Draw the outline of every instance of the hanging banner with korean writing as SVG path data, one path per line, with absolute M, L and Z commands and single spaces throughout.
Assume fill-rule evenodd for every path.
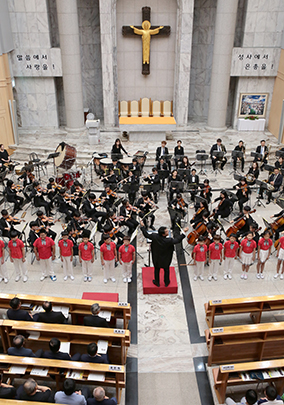
M 31 77 L 57 77 L 62 76 L 62 71 L 61 52 L 60 48 L 51 48 L 47 49 L 30 49 L 14 50 L 11 54 L 11 60 L 13 76 L 16 77 L 30 76 Z
M 231 76 L 262 76 L 266 77 L 277 76 L 277 73 L 280 57 L 281 48 L 233 48 L 232 57 Z

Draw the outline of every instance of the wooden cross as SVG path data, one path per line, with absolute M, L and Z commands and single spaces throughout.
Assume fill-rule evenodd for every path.
M 151 12 L 151 7 L 142 7 L 142 26 L 135 27 L 133 26 L 122 26 L 122 35 L 128 37 L 136 36 L 137 35 L 141 36 L 142 40 L 143 49 L 142 56 L 142 75 L 150 75 L 150 43 L 152 35 L 159 36 L 169 36 L 171 30 L 170 26 L 151 26 L 150 20 Z

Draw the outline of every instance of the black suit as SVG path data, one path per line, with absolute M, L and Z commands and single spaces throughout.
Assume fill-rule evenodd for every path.
M 81 355 L 80 361 L 84 362 L 93 363 L 98 363 L 109 364 L 109 362 L 106 354 L 103 354 L 94 356 L 90 356 L 90 355 L 86 353 Z
M 273 191 L 269 190 L 267 190 L 268 202 L 270 202 L 272 198 L 272 193 L 275 192 L 279 191 L 279 189 L 281 186 L 283 181 L 283 177 L 282 174 L 278 173 L 277 175 L 273 174 L 269 177 L 268 183 L 270 184 L 270 182 L 274 182 L 274 189 Z
M 1 217 L 0 220 L 0 226 L 1 234 L 2 236 L 10 238 L 10 231 L 12 230 L 16 230 L 18 234 L 19 237 L 20 233 L 20 232 L 15 229 L 13 225 L 15 223 L 13 222 L 8 222 L 3 218 L 5 217 Z M 4 228 L 10 228 L 10 230 L 9 231 Z
M 199 177 L 200 176 L 196 175 L 193 177 L 190 173 L 187 179 L 189 186 L 190 190 L 193 190 L 191 191 L 190 192 L 191 196 L 191 200 L 194 201 L 195 196 L 197 193 L 197 191 L 196 191 L 199 185 Z M 196 185 L 191 185 L 191 184 L 195 184 Z
M 37 317 L 36 316 L 36 321 L 39 322 L 55 324 L 62 324 L 67 322 L 67 320 L 63 314 L 62 312 L 58 312 L 53 311 L 49 312 L 43 312 L 39 313 Z
M 25 401 L 34 402 L 41 402 L 54 403 L 54 397 L 55 393 L 53 391 L 49 390 L 48 390 L 44 392 L 37 392 L 33 395 L 27 395 L 24 389 L 23 385 L 21 385 L 18 389 L 16 399 L 25 400 Z
M 169 153 L 168 149 L 169 148 L 165 147 L 163 153 L 162 152 L 162 147 L 158 147 L 156 150 L 156 161 L 160 161 L 158 160 L 162 157 L 160 156 L 168 155 Z M 170 171 L 171 171 L 171 163 L 169 159 L 166 159 L 167 164 Z
M 267 164 L 268 149 L 266 145 L 264 147 L 264 155 L 262 155 L 262 158 L 256 158 L 255 156 L 254 162 L 257 162 L 262 161 L 262 167 L 263 165 L 263 164 Z M 256 152 L 260 154 L 261 152 L 261 145 L 259 145 L 258 147 L 257 145 Z
M 0 387 L 0 398 L 5 399 L 11 399 L 15 398 L 16 394 L 16 388 L 12 387 Z
M 233 205 L 231 201 L 227 198 L 225 198 L 221 204 L 215 209 L 214 210 L 214 219 L 217 220 L 219 215 L 221 218 L 225 218 L 229 216 Z M 219 197 L 214 200 L 216 201 L 221 201 L 221 197 Z
M 145 238 L 152 240 L 151 247 L 152 258 L 155 270 L 155 280 L 156 284 L 160 285 L 160 269 L 163 268 L 164 270 L 164 281 L 166 286 L 170 283 L 169 274 L 169 269 L 172 259 L 174 249 L 174 245 L 180 243 L 185 237 L 184 233 L 180 235 L 175 238 L 168 238 L 160 235 L 156 233 L 148 233 L 145 227 L 141 227 L 142 232 Z
M 51 359 L 62 360 L 69 360 L 70 362 L 71 358 L 70 355 L 68 353 L 64 353 L 59 351 L 56 353 L 54 353 L 50 351 L 45 351 L 43 355 L 43 358 Z
M 240 147 L 238 144 L 234 149 L 236 151 L 243 152 L 243 155 L 245 152 L 245 147 L 243 146 Z M 244 154 L 243 157 L 238 159 L 240 160 L 238 161 L 241 161 L 241 170 L 244 171 L 244 163 L 245 163 L 244 159 Z M 233 157 L 233 165 L 235 171 L 236 169 L 236 167 L 238 158 L 237 157 Z
M 30 197 L 33 198 L 35 207 L 41 207 L 43 206 L 45 210 L 47 216 L 50 216 L 51 208 L 52 203 L 45 200 L 43 194 L 38 192 L 36 189 L 37 188 L 33 188 L 31 192 L 31 193 Z
M 87 401 L 87 405 L 116 405 L 117 403 L 117 402 L 116 398 L 107 399 L 103 399 L 103 401 L 96 401 L 96 399 L 94 398 L 88 398 Z
M 109 328 L 109 325 L 106 319 L 102 318 L 97 315 L 89 315 L 84 317 L 84 326 L 88 326 L 105 328 Z
M 24 198 L 18 195 L 16 190 L 9 188 L 11 187 L 6 187 L 4 191 L 4 195 L 6 195 L 7 201 L 13 203 L 14 203 L 14 211 L 15 213 L 19 211 L 20 210 L 24 200 Z
M 221 159 L 223 160 L 217 158 L 215 159 L 214 160 L 213 153 L 214 151 L 218 151 L 218 144 L 216 143 L 211 147 L 210 154 L 211 157 L 213 170 L 217 169 L 216 168 L 216 163 L 217 161 L 221 161 L 221 169 L 222 171 L 224 167 L 227 162 L 227 160 L 225 156 Z M 226 149 L 224 145 L 222 144 L 220 145 L 221 151 L 226 153 Z
M 27 311 L 19 309 L 20 310 L 14 310 L 11 308 L 7 310 L 7 315 L 8 319 L 18 321 L 33 321 L 33 320 Z

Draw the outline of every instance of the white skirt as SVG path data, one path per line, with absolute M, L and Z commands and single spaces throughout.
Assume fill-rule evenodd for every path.
M 280 260 L 284 260 L 284 249 L 280 248 L 278 258 Z
M 251 265 L 253 262 L 252 257 L 253 259 L 253 253 L 246 253 L 242 251 L 241 254 L 241 258 L 242 264 L 247 265 Z
M 259 259 L 261 263 L 264 263 L 266 260 L 268 256 L 269 250 L 270 249 L 266 250 L 260 249 L 259 252 Z

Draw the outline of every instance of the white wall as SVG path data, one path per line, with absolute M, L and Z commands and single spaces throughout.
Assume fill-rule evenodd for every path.
M 173 100 L 176 33 L 177 4 L 176 0 L 148 0 L 145 4 L 145 0 L 117 0 L 117 53 L 118 75 L 118 100 L 138 100 L 143 97 L 148 97 L 154 100 Z M 151 6 L 151 25 L 171 25 L 171 32 L 170 37 L 152 38 L 151 42 L 150 63 L 150 75 L 146 76 L 142 75 L 142 42 L 139 36 L 132 38 L 122 37 L 122 25 L 131 25 L 140 26 L 142 22 L 142 6 Z

